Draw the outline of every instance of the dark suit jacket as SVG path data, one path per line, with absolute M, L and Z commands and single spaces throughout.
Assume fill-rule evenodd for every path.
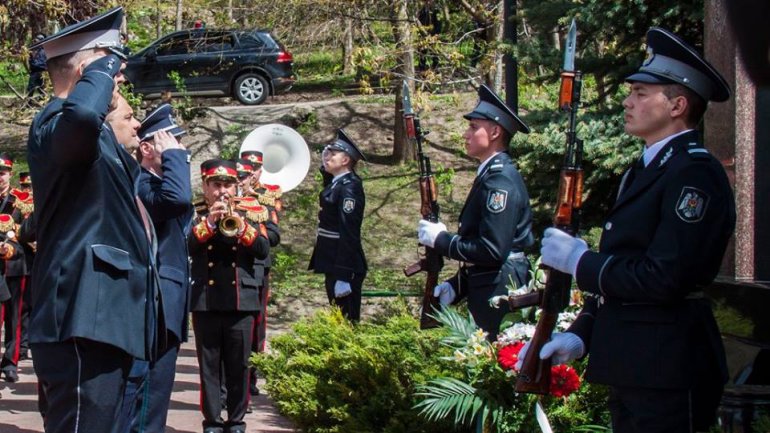
M 361 227 L 363 219 L 365 204 L 365 197 L 361 179 L 355 173 L 351 172 L 342 176 L 334 182 L 329 182 L 321 192 L 319 198 L 320 204 L 318 234 L 315 247 L 312 254 L 309 269 L 319 273 L 332 274 L 337 280 L 349 282 L 353 280 L 354 276 L 364 274 L 368 268 L 361 242 Z
M 517 259 L 517 263 L 509 263 L 508 259 L 511 252 L 521 253 L 524 248 L 533 244 L 534 240 L 531 231 L 532 216 L 526 186 L 508 154 L 504 152 L 493 157 L 475 179 L 460 215 L 457 234 L 442 232 L 435 241 L 435 249 L 442 255 L 466 263 L 463 271 L 450 280 L 458 295 L 457 301 L 467 296 L 469 309 L 478 325 L 491 334 L 496 334 L 502 317 L 506 312 L 505 308 L 494 309 L 489 306 L 489 300 L 492 296 L 506 294 L 509 276 L 520 285 L 527 281 L 528 264 L 525 259 Z
M 103 62 L 98 61 L 87 67 L 67 99 L 54 98 L 32 121 L 28 143 L 28 160 L 33 182 L 38 249 L 32 274 L 32 305 L 29 330 L 31 343 L 60 342 L 76 336 L 113 345 L 138 358 L 146 359 L 151 355 L 155 330 L 155 304 L 156 294 L 151 259 L 151 248 L 135 199 L 135 180 L 139 167 L 117 142 L 113 133 L 104 122 L 112 96 L 114 83 Z
M 581 290 L 604 296 L 602 305 L 590 298 L 571 329 L 585 341 L 590 353 L 587 377 L 590 381 L 617 386 L 657 388 L 689 388 L 697 381 L 726 380 L 726 370 L 722 343 L 711 309 L 700 291 L 716 277 L 727 244 L 735 226 L 735 208 L 733 195 L 723 166 L 701 146 L 695 131 L 671 139 L 648 166 L 636 174 L 630 183 L 626 177 L 617 201 L 607 217 L 598 252 L 585 252 L 578 265 L 576 279 Z
M 162 153 L 162 178 L 148 171 L 143 169 L 138 180 L 138 195 L 144 204 L 152 219 L 158 239 L 157 263 L 160 285 L 162 312 L 167 330 L 173 332 L 180 341 L 187 341 L 190 284 L 187 239 L 193 216 L 192 196 L 190 176 L 189 151 L 179 149 L 170 149 Z

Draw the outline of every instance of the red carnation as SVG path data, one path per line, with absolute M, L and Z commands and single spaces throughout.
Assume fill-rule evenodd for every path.
M 507 345 L 499 349 L 497 357 L 499 363 L 504 370 L 512 370 L 518 361 L 518 357 L 519 353 L 524 345 L 524 343 L 520 341 Z
M 579 389 L 581 382 L 580 378 L 574 368 L 563 364 L 561 365 L 553 366 L 551 372 L 551 380 L 550 393 L 557 397 L 566 397 Z

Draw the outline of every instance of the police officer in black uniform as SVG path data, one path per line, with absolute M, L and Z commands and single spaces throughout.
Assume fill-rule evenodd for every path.
M 204 161 L 201 166 L 205 204 L 198 209 L 198 215 L 189 240 L 189 249 L 191 257 L 193 327 L 200 370 L 204 433 L 242 433 L 247 430 L 243 419 L 249 403 L 248 372 L 253 327 L 256 313 L 260 310 L 258 284 L 254 276 L 255 260 L 266 258 L 269 252 L 269 242 L 266 229 L 247 216 L 254 211 L 253 207 L 243 213 L 230 200 L 236 196 L 237 172 L 235 162 L 218 159 Z M 226 390 L 227 421 L 222 420 L 221 384 L 223 380 Z
M 32 308 L 30 316 L 30 344 L 37 376 L 44 386 L 49 402 L 45 420 L 46 432 L 113 432 L 117 430 L 126 379 L 134 358 L 150 359 L 155 352 L 158 296 L 154 265 L 155 238 L 151 222 L 136 197 L 135 183 L 140 167 L 120 145 L 105 120 L 117 94 L 116 86 L 123 82 L 120 31 L 123 15 L 123 8 L 115 8 L 101 15 L 65 28 L 58 33 L 40 42 L 48 58 L 47 65 L 55 96 L 36 116 L 31 125 L 27 150 L 34 191 L 37 250 L 32 276 Z
M 436 286 L 434 293 L 444 305 L 457 302 L 467 296 L 469 309 L 477 325 L 488 333 L 488 338 L 493 340 L 498 332 L 502 318 L 507 311 L 507 307 L 493 308 L 488 301 L 494 296 L 507 294 L 511 279 L 519 287 L 525 286 L 529 279 L 530 265 L 522 250 L 534 243 L 531 227 L 532 218 L 527 190 L 522 178 L 507 151 L 511 138 L 516 132 L 529 133 L 529 127 L 490 89 L 483 84 L 478 90 L 479 102 L 473 111 L 464 116 L 470 123 L 464 135 L 468 155 L 481 161 L 477 175 L 459 218 L 458 234 L 449 233 L 444 224 L 421 220 L 418 227 L 418 236 L 421 243 L 433 247 L 443 255 L 461 262 L 461 270 L 452 278 Z
M 553 228 L 546 230 L 541 249 L 543 263 L 575 276 L 579 288 L 588 296 L 581 314 L 567 332 L 555 334 L 539 353 L 541 358 L 553 357 L 556 364 L 590 354 L 586 379 L 610 386 L 609 406 L 614 433 L 686 432 L 705 431 L 712 425 L 727 375 L 724 350 L 709 302 L 704 297 L 703 288 L 714 280 L 735 225 L 735 206 L 731 188 L 723 166 L 703 146 L 696 130 L 709 101 L 721 102 L 729 99 L 729 88 L 720 74 L 691 47 L 666 29 L 651 28 L 647 34 L 648 57 L 636 73 L 628 77 L 630 95 L 624 100 L 626 132 L 646 141 L 642 157 L 624 176 L 616 202 L 608 215 L 597 252 L 588 250 L 585 242 Z
M 361 232 L 365 203 L 365 196 L 361 179 L 354 171 L 356 163 L 365 157 L 342 129 L 340 129 L 334 142 L 325 147 L 322 155 L 323 165 L 321 169 L 324 176 L 324 188 L 319 196 L 320 208 L 316 242 L 308 269 L 325 274 L 325 287 L 330 304 L 339 306 L 344 316 L 354 323 L 360 321 L 361 293 L 362 286 L 367 270 L 367 264 L 361 243 Z

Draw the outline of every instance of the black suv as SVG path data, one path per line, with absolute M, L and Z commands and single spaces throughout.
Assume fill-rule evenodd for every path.
M 292 71 L 293 57 L 269 32 L 259 30 L 255 31 L 198 29 L 173 32 L 157 40 L 136 54 L 129 56 L 125 74 L 134 91 L 150 98 L 159 96 L 164 92 L 177 93 L 177 88 L 168 75 L 175 71 L 183 79 L 188 94 L 195 96 L 216 96 L 231 95 L 246 105 L 262 104 L 269 94 L 276 94 L 288 90 L 295 80 Z

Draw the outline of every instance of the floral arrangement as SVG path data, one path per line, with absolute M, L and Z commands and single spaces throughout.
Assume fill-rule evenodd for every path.
M 465 381 L 449 378 L 436 378 L 419 388 L 418 395 L 423 399 L 415 406 L 421 409 L 421 415 L 433 420 L 449 418 L 453 413 L 455 425 L 476 425 L 476 432 L 513 432 L 536 431 L 537 426 L 534 414 L 534 406 L 539 397 L 528 394 L 519 394 L 514 391 L 517 374 L 515 367 L 521 350 L 534 334 L 538 311 L 532 308 L 515 312 L 494 342 L 488 341 L 486 333 L 477 328 L 471 316 L 465 317 L 450 307 L 436 313 L 436 317 L 449 332 L 441 343 L 453 349 L 453 359 L 465 375 Z M 601 423 L 606 420 L 606 412 L 603 408 L 602 398 L 593 398 L 602 392 L 592 385 L 581 386 L 581 377 L 586 363 L 579 361 L 574 366 L 564 365 L 552 366 L 550 396 L 541 400 L 549 414 L 555 414 L 558 426 L 572 428 L 581 425 Z M 560 314 L 556 331 L 565 331 L 576 318 L 577 303 L 573 303 L 569 310 Z

